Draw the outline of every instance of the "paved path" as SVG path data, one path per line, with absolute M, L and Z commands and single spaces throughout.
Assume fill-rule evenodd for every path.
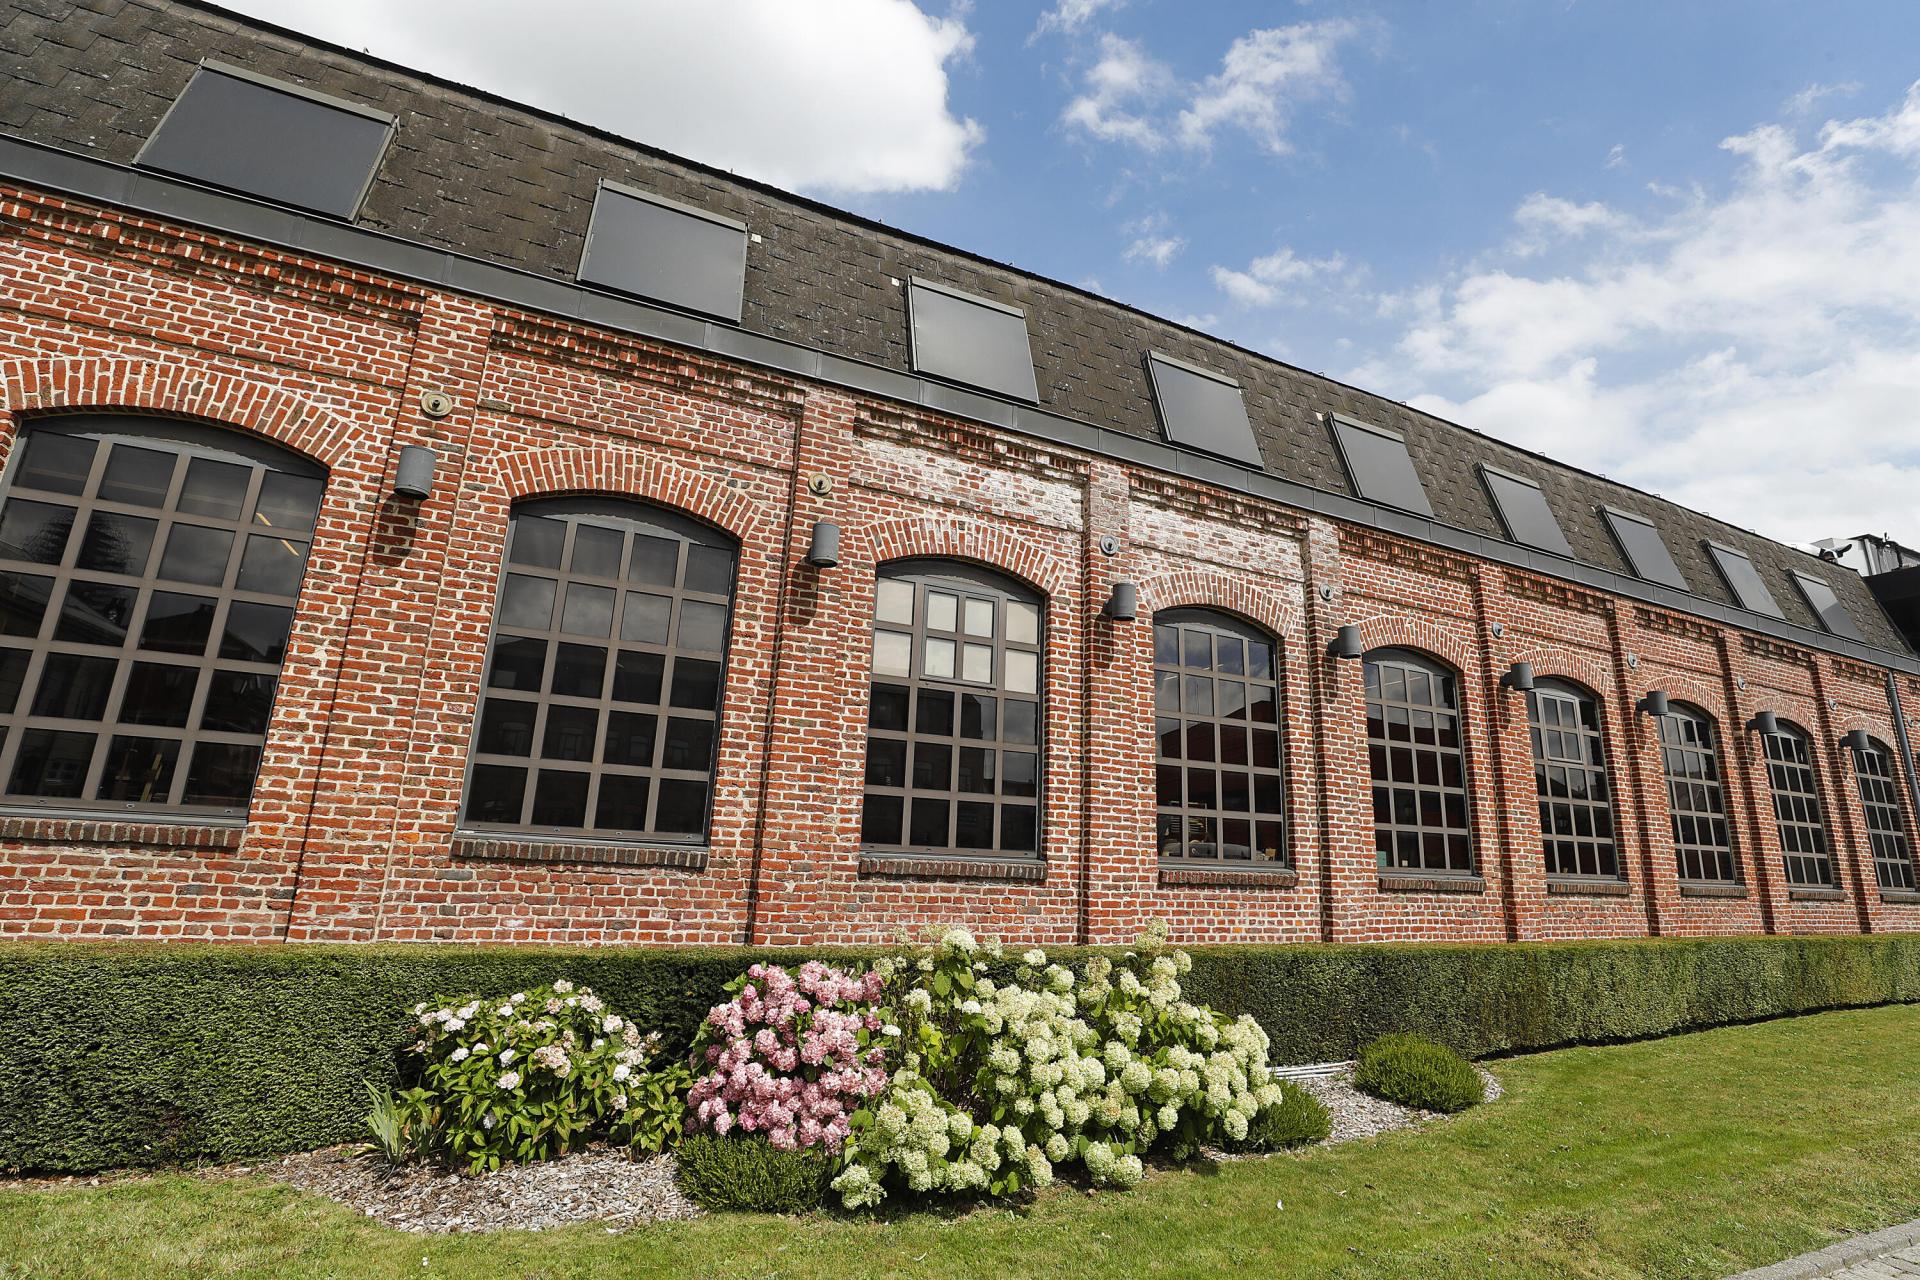
M 1920 1280 L 1920 1219 L 1906 1224 L 1840 1242 L 1820 1250 L 1743 1273 L 1728 1280 L 1817 1280 Z

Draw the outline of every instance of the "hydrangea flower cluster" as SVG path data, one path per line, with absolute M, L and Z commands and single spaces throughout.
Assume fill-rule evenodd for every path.
M 551 985 L 498 997 L 464 996 L 416 1005 L 412 1012 L 420 1033 L 410 1050 L 424 1059 L 421 1086 L 400 1096 L 449 1154 L 478 1171 L 500 1168 L 501 1163 L 551 1158 L 590 1138 L 610 1136 L 645 1121 L 637 1092 L 659 1050 L 659 1034 L 644 1035 L 630 1021 L 609 1010 L 590 988 L 561 979 Z
M 712 1008 L 694 1044 L 693 1061 L 700 1074 L 689 1094 L 689 1126 L 723 1135 L 733 1132 L 762 1135 L 778 1150 L 817 1148 L 838 1154 L 850 1133 L 853 1110 L 888 1087 L 884 1042 L 890 1029 L 875 1006 L 886 981 L 881 971 L 857 973 L 809 961 L 792 974 L 778 965 L 755 964 L 728 989 L 732 999 Z

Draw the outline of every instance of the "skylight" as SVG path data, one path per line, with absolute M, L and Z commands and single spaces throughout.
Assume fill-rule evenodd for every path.
M 1710 541 L 1706 544 L 1715 564 L 1742 607 L 1754 612 L 1777 618 L 1784 618 L 1783 613 L 1747 554 L 1731 547 Z
M 1539 485 L 1524 477 L 1482 463 L 1481 475 L 1510 539 L 1517 543 L 1572 558 L 1573 552 Z
M 1354 487 L 1361 497 L 1427 517 L 1434 515 L 1431 506 L 1401 434 L 1336 415 L 1329 415 L 1336 443 Z
M 1017 308 L 925 280 L 913 279 L 908 287 L 913 368 L 919 372 L 1025 401 L 1037 401 L 1037 389 L 1025 313 Z
M 1601 508 L 1610 529 L 1636 575 L 1646 580 L 1689 592 L 1690 587 L 1676 565 L 1655 526 L 1644 517 L 1609 506 Z
M 598 189 L 578 272 L 579 280 L 737 323 L 741 319 L 747 240 L 746 224 L 619 183 L 603 181 Z
M 349 221 L 357 214 L 395 129 L 395 116 L 221 63 L 204 61 L 139 153 L 136 165 Z
M 1263 459 L 1253 435 L 1239 383 L 1221 373 L 1156 352 L 1149 352 L 1148 368 L 1163 432 L 1169 441 L 1258 467 L 1263 465 Z
M 1827 581 L 1795 570 L 1792 576 L 1803 595 L 1825 629 L 1834 634 L 1864 642 L 1864 636 L 1839 600 L 1833 588 Z

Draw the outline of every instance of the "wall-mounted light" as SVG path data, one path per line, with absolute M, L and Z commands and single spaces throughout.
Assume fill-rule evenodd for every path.
M 1137 615 L 1137 584 L 1130 581 L 1121 581 L 1111 584 L 1110 595 L 1104 610 L 1105 614 L 1114 621 L 1133 621 Z
M 437 466 L 437 455 L 432 449 L 422 446 L 404 446 L 400 452 L 395 474 L 394 493 L 399 496 L 415 499 L 423 499 L 431 495 Z
M 1872 749 L 1870 736 L 1865 729 L 1854 729 L 1843 735 L 1841 740 L 1843 747 L 1851 750 L 1857 754 L 1865 754 Z
M 1668 693 L 1663 690 L 1655 689 L 1647 692 L 1636 704 L 1636 710 L 1656 718 L 1670 714 L 1670 701 Z
M 1338 659 L 1349 660 L 1362 658 L 1365 652 L 1359 627 L 1353 623 L 1340 626 L 1329 646 L 1328 652 L 1330 656 Z
M 818 521 L 813 525 L 805 561 L 809 566 L 820 569 L 836 567 L 839 562 L 840 540 L 840 529 L 837 524 L 827 521 Z
M 1502 687 L 1512 689 L 1519 692 L 1532 692 L 1535 688 L 1535 677 L 1531 662 L 1518 661 L 1513 663 L 1507 672 L 1500 677 L 1499 683 Z
M 1776 734 L 1780 731 L 1778 718 L 1775 712 L 1768 710 L 1764 710 L 1757 713 L 1747 723 L 1747 728 L 1764 736 Z

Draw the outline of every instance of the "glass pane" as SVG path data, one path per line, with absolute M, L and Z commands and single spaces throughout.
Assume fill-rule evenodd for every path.
M 112 447 L 98 495 L 103 500 L 151 508 L 163 508 L 177 458 L 174 454 L 116 442 Z
M 1031 806 L 1017 805 L 1003 805 L 1000 810 L 1000 850 L 1007 852 L 1033 853 L 1037 851 L 1037 809 Z
M 1008 751 L 1002 754 L 1001 761 L 1002 780 L 1001 791 L 1004 796 L 1033 797 L 1037 795 L 1038 773 L 1038 756 L 1033 753 Z
M 236 585 L 239 590 L 271 594 L 291 598 L 297 596 L 307 556 L 308 544 L 266 535 L 255 535 L 248 539 Z
M 990 645 L 966 644 L 963 648 L 962 678 L 971 682 L 984 683 L 991 683 L 993 678 L 993 650 Z
M 118 718 L 121 723 L 179 727 L 186 726 L 198 679 L 198 668 L 148 663 L 132 663 Z
M 53 653 L 48 655 L 43 666 L 32 709 L 32 715 L 54 718 L 97 720 L 103 718 L 107 699 L 117 665 L 112 658 Z
M 15 481 L 18 486 L 76 496 L 83 492 L 97 447 L 97 442 L 87 438 L 33 430 L 24 436 L 25 450 Z
M 590 776 L 583 772 L 542 769 L 537 776 L 531 820 L 532 825 L 577 828 L 585 825 L 587 794 Z
M 680 543 L 675 540 L 636 534 L 633 540 L 633 546 L 627 575 L 629 580 L 638 583 L 671 587 L 675 585 L 678 574 Z
M 661 654 L 630 651 L 621 651 L 616 658 L 612 696 L 615 701 L 653 705 L 659 705 L 664 667 L 664 658 Z
M 0 649 L 0 715 L 11 714 L 17 705 L 30 655 L 27 651 L 11 649 Z
M 1005 603 L 1006 621 L 1006 640 L 1013 643 L 1026 644 L 1038 644 L 1039 606 L 1021 601 L 1009 601 Z
M 210 635 L 215 603 L 213 599 L 155 590 L 150 597 L 138 647 L 145 650 L 199 655 L 204 653 Z
M 466 811 L 466 820 L 484 823 L 517 824 L 521 821 L 527 777 L 527 769 L 498 765 L 481 764 L 475 766 L 469 786 Z
M 124 643 L 137 597 L 137 588 L 86 582 L 74 582 L 69 585 L 53 635 L 56 640 L 87 644 L 119 646 Z
M 269 470 L 262 478 L 253 518 L 254 522 L 280 532 L 303 535 L 310 534 L 314 528 L 324 483 L 317 477 L 294 476 Z
M 659 796 L 654 828 L 663 834 L 701 835 L 705 829 L 708 803 L 708 784 L 704 781 L 664 778 L 659 782 Z
M 991 601 L 969 597 L 964 603 L 964 629 L 967 635 L 982 637 L 991 637 L 994 633 L 994 605 Z
M 504 636 L 496 639 L 488 682 L 490 687 L 538 693 L 542 687 L 548 642 L 537 639 Z
M 997 734 L 997 699 L 988 695 L 966 693 L 961 695 L 961 736 L 976 739 L 993 739 Z
M 663 644 L 667 642 L 672 604 L 671 598 L 651 594 L 630 592 L 626 595 L 621 624 L 621 639 L 636 643 Z
M 523 757 L 531 754 L 537 703 L 500 698 L 488 698 L 483 702 L 476 750 L 482 753 Z
M 612 589 L 575 582 L 567 586 L 560 631 L 568 634 L 600 638 L 608 637 L 611 633 L 615 593 Z
M 609 717 L 606 740 L 602 754 L 602 762 L 609 764 L 646 767 L 654 764 L 657 717 L 650 714 L 615 711 Z
M 14 497 L 0 507 L 0 558 L 55 565 L 61 561 L 71 530 L 75 514 L 73 508 Z
M 275 677 L 258 673 L 219 670 L 213 674 L 201 720 L 201 728 L 234 733 L 264 734 L 267 729 L 277 681 Z
M 894 579 L 882 579 L 877 583 L 876 596 L 876 621 L 910 627 L 914 620 L 914 608 L 916 589 L 913 583 Z
M 1011 693 L 1037 693 L 1038 656 L 1034 653 L 1022 651 L 1007 651 L 1004 655 L 1004 688 Z
M 916 708 L 915 729 L 920 734 L 938 736 L 952 736 L 954 720 L 954 695 L 952 691 L 921 689 L 918 695 Z
M 650 778 L 621 775 L 605 775 L 600 779 L 594 826 L 602 830 L 644 830 L 647 825 L 646 815 L 650 786 Z
M 718 652 L 724 647 L 727 607 L 719 604 L 684 599 L 681 606 L 678 642 L 681 647 L 697 651 Z
M 183 513 L 204 515 L 227 520 L 238 520 L 244 508 L 251 468 L 204 457 L 190 458 L 176 509 Z
M 167 544 L 157 575 L 170 580 L 217 586 L 224 584 L 235 535 L 230 531 L 176 523 L 169 532 Z
M 911 784 L 915 789 L 944 791 L 951 789 L 953 750 L 950 744 L 923 740 L 914 743 L 912 749 Z
M 542 757 L 554 760 L 589 761 L 594 758 L 600 713 L 596 708 L 560 705 L 552 705 L 547 708 L 541 751 Z
M 950 593 L 928 590 L 927 595 L 927 627 L 931 630 L 949 632 L 957 630 L 957 618 L 958 598 Z
M 608 651 L 602 647 L 561 642 L 557 649 L 550 691 L 558 696 L 589 698 L 599 698 L 603 692 Z
M 906 785 L 907 744 L 900 740 L 873 738 L 868 743 L 865 770 L 866 785 L 900 788 Z
M 924 642 L 923 657 L 923 675 L 932 678 L 952 678 L 955 673 L 955 643 L 951 640 L 928 637 Z
M 878 675 L 907 676 L 911 675 L 912 637 L 906 634 L 891 632 L 875 632 L 873 643 L 873 672 Z
M 686 590 L 716 595 L 730 595 L 733 577 L 734 556 L 732 550 L 689 543 L 687 550 L 687 558 L 684 586 Z M 701 808 L 704 813 L 704 786 L 701 790 Z M 666 790 L 662 790 L 662 806 L 666 803 Z
M 949 847 L 950 802 L 943 798 L 914 797 L 910 810 L 911 820 L 907 843 L 914 846 Z
M 1009 743 L 1032 744 L 1037 742 L 1038 708 L 1036 703 L 1008 700 L 1002 703 L 1002 740 Z
M 546 630 L 551 626 L 557 585 L 554 580 L 510 573 L 503 584 L 498 622 L 503 627 L 527 630 Z
M 151 519 L 96 511 L 90 519 L 76 563 L 80 569 L 137 576 L 145 574 L 158 521 Z
M 513 519 L 509 563 L 552 569 L 559 569 L 565 540 L 566 526 L 564 522 L 543 517 L 515 515 Z
M 994 848 L 993 827 L 995 806 L 990 803 L 962 802 L 957 804 L 954 844 L 957 849 L 986 851 Z
M 30 729 L 23 732 L 8 790 L 15 794 L 56 798 L 74 798 L 81 795 L 95 743 L 95 735 L 87 733 Z
M 260 748 L 256 746 L 201 742 L 195 749 L 182 802 L 189 804 L 240 806 L 247 802 L 258 766 Z
M 876 684 L 871 688 L 870 713 L 870 725 L 875 730 L 905 732 L 908 722 L 909 690 L 899 686 Z
M 110 742 L 101 780 L 95 794 L 97 799 L 146 804 L 168 804 L 180 744 L 176 740 L 115 736 Z
M 672 717 L 668 721 L 660 766 L 668 769 L 707 772 L 712 764 L 715 721 Z
M 675 660 L 672 680 L 671 701 L 673 706 L 691 709 L 712 711 L 718 709 L 720 665 L 716 662 L 681 657 Z M 666 791 L 662 790 L 662 801 L 664 805 Z
M 293 613 L 292 607 L 244 602 L 235 602 L 230 605 L 220 649 L 221 658 L 278 664 L 284 659 Z
M 620 564 L 626 536 L 617 530 L 582 523 L 575 526 L 574 543 L 570 564 L 570 574 L 604 578 L 619 578 Z
M 867 795 L 863 801 L 861 838 L 863 843 L 875 845 L 896 845 L 900 843 L 905 800 L 900 796 L 878 795 Z
M 0 634 L 23 636 L 36 636 L 40 629 L 53 585 L 53 578 L 17 573 L 0 573 Z
M 962 747 L 958 755 L 958 768 L 955 788 L 961 792 L 993 794 L 997 786 L 996 752 L 990 748 Z

